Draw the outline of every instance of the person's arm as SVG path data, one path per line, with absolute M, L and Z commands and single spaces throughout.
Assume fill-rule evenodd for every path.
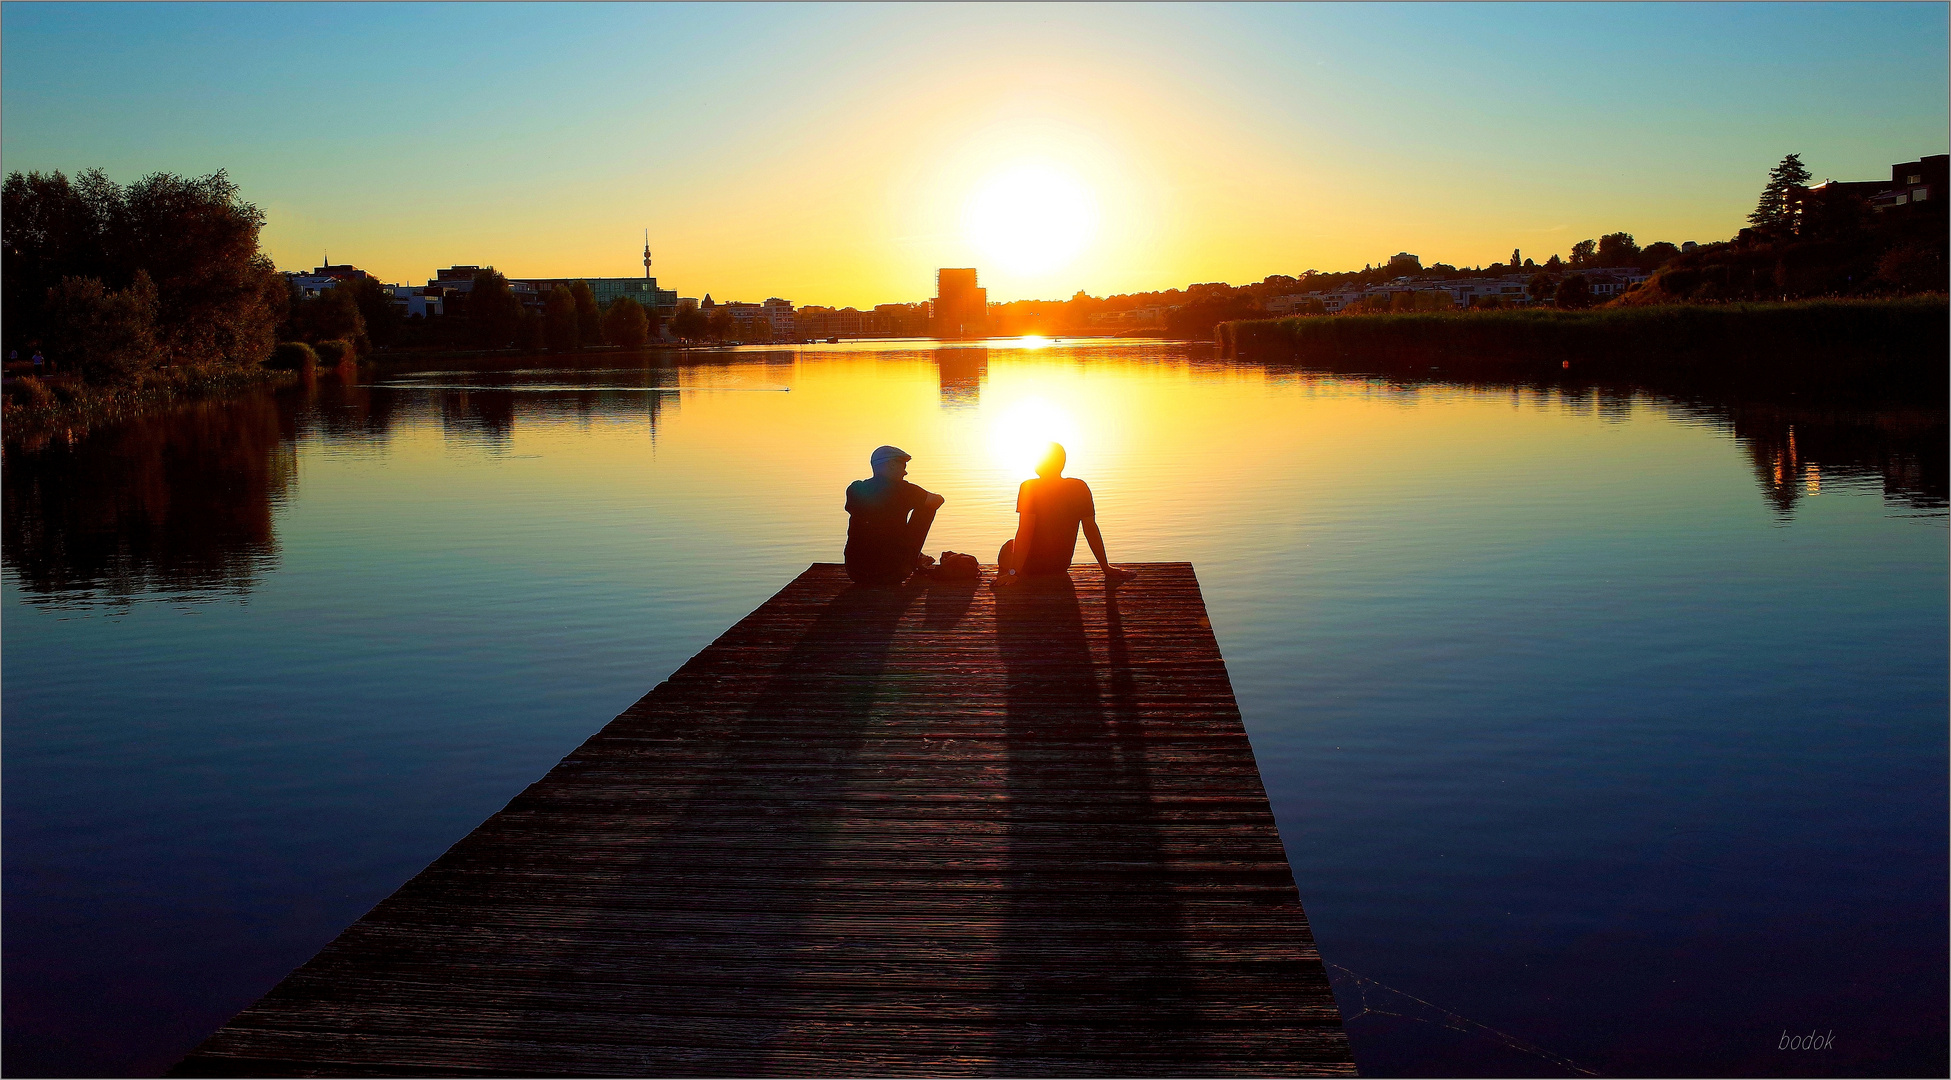
M 1100 566 L 1107 571 L 1111 569 L 1102 536 L 1094 516 L 1083 518 L 1081 524 L 1082 530 L 1093 554 Z
M 1132 570 L 1114 567 L 1110 564 L 1100 530 L 1094 516 L 1084 518 L 1081 523 L 1082 530 L 1097 561 L 1102 569 L 1106 582 L 1114 582 L 1134 579 L 1138 573 Z

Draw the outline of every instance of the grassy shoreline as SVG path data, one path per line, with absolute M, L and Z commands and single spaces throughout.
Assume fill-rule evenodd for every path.
M 1238 359 L 1279 360 L 1327 370 L 1427 376 L 1433 367 L 1449 377 L 1497 380 L 1561 377 L 1699 385 L 1767 383 L 1777 388 L 1932 396 L 1942 404 L 1947 386 L 1947 353 L 1951 348 L 1951 311 L 1943 294 L 1907 298 L 1599 308 L 1581 311 L 1521 310 L 1322 316 L 1228 322 L 1218 328 L 1223 351 Z
M 152 373 L 136 383 L 101 386 L 57 377 L 43 380 L 28 376 L 10 380 L 4 399 L 0 399 L 0 443 L 8 450 L 34 450 L 56 439 L 72 441 L 93 428 L 160 411 L 179 405 L 259 388 L 281 386 L 299 380 L 299 372 L 223 367 L 185 367 Z

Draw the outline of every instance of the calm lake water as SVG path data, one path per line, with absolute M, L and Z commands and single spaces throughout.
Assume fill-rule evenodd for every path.
M 1114 561 L 1194 561 L 1304 900 L 1365 1074 L 1943 1074 L 1946 1069 L 1947 537 L 1944 412 L 1829 411 L 1548 389 L 1420 384 L 1228 364 L 1196 343 L 994 343 L 983 349 L 882 343 L 595 361 L 580 368 L 415 371 L 192 407 L 4 461 L 5 1071 L 12 1076 L 158 1073 L 811 562 L 840 557 L 843 489 L 882 442 L 913 453 L 912 478 L 949 499 L 929 545 L 995 557 L 1037 441 L 1057 437 L 1095 496 Z M 1833 1032 L 1829 1050 L 1780 1050 L 1781 1035 Z

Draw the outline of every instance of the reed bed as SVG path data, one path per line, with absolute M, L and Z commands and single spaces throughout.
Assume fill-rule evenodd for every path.
M 68 375 L 45 378 L 26 376 L 8 380 L 5 395 L 0 397 L 0 443 L 7 449 L 37 449 L 52 441 L 72 441 L 92 429 L 180 404 L 293 381 L 297 373 L 254 368 L 208 365 L 176 367 L 149 372 L 133 380 L 105 385 L 90 384 Z
M 1581 311 L 1519 310 L 1342 315 L 1228 322 L 1218 327 L 1221 345 L 1234 357 L 1279 360 L 1327 369 L 1427 375 L 1431 368 L 1462 378 L 1533 378 L 1570 370 L 1585 378 L 1748 382 L 1760 378 L 1811 388 L 1848 387 L 1944 395 L 1951 342 L 1951 311 L 1943 294 L 1901 298 L 1600 308 Z

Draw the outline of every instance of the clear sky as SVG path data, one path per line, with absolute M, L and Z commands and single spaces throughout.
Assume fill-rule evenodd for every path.
M 1772 164 L 1797 151 L 1817 178 L 1870 179 L 1951 142 L 1951 38 L 1945 4 L 982 6 L 294 4 L 8 4 L 0 8 L 0 164 L 8 171 L 103 168 L 115 179 L 225 169 L 270 217 L 262 242 L 284 270 L 330 258 L 415 284 L 450 263 L 488 263 L 514 276 L 639 275 L 642 229 L 649 228 L 660 282 L 688 296 L 862 305 L 928 297 L 937 266 L 977 265 L 993 299 L 1100 294 L 1363 266 L 1404 250 L 1459 266 L 1566 252 L 1575 241 L 1622 229 L 1644 242 L 1724 239 L 1742 225 Z

